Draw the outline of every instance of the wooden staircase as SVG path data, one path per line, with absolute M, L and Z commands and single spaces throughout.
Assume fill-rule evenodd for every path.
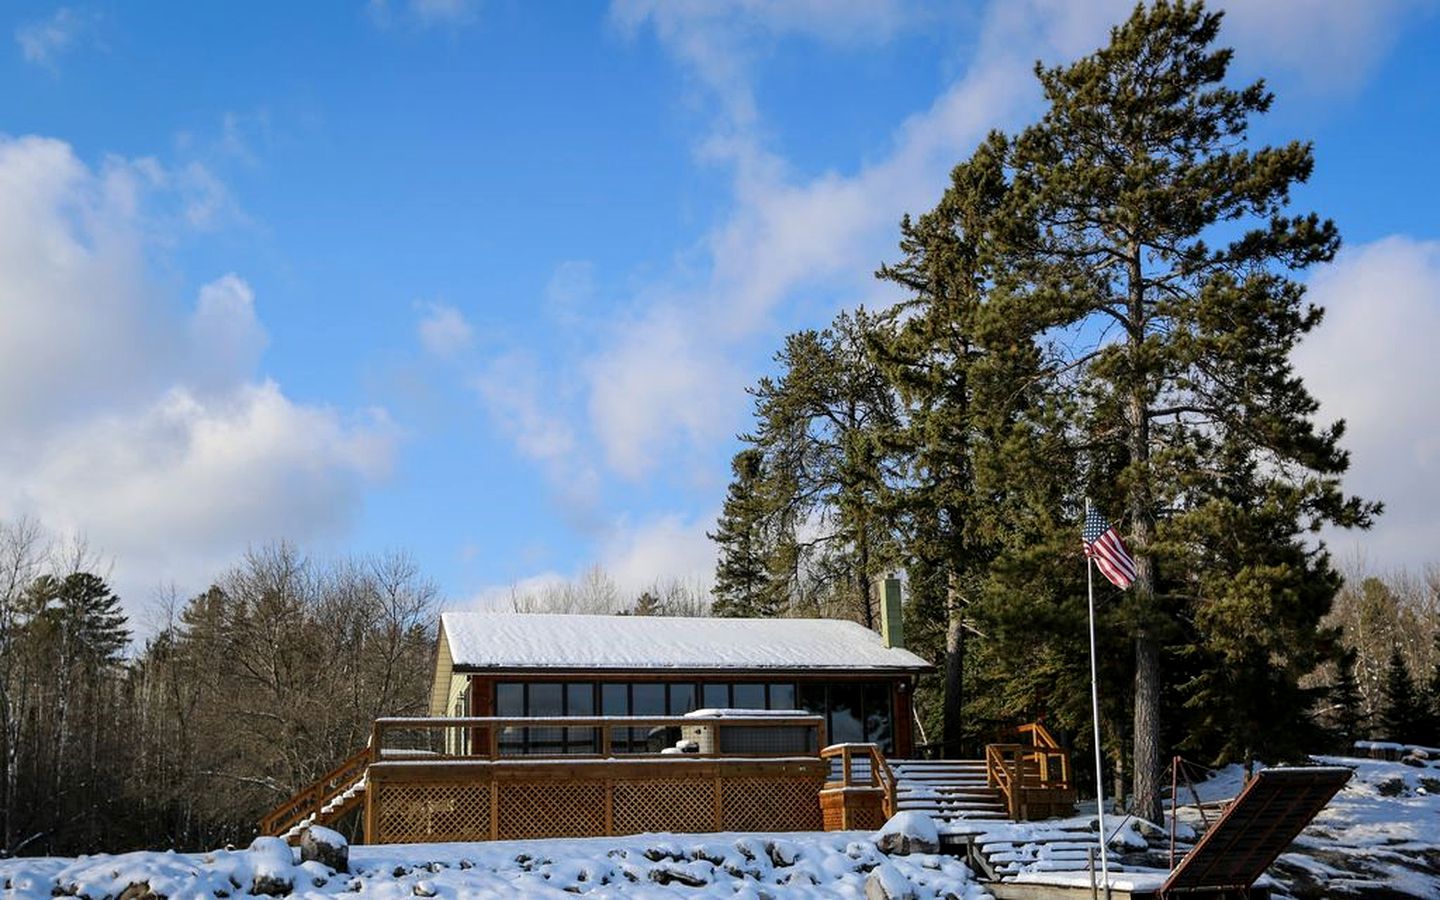
M 892 760 L 891 766 L 895 774 L 897 809 L 923 812 L 942 824 L 952 824 L 966 820 L 1005 820 L 1009 818 L 1004 799 L 999 790 L 988 783 L 986 765 L 983 760 Z
M 1019 876 L 1041 873 L 1086 872 L 1093 866 L 1099 867 L 1097 831 L 1082 826 L 1068 825 L 1047 827 L 1039 826 L 1020 834 L 1012 833 L 1013 829 L 998 829 L 973 835 L 969 843 L 969 859 L 973 868 L 988 882 L 1010 881 Z M 1108 849 L 1107 862 L 1111 874 L 1127 871 L 1114 847 Z
M 303 830 L 312 825 L 331 825 L 363 804 L 366 785 L 366 774 L 373 757 L 371 749 L 367 746 L 353 754 L 339 765 L 279 805 L 259 822 L 260 834 L 281 837 L 292 843 L 298 841 Z

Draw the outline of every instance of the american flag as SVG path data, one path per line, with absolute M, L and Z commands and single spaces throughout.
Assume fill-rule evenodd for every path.
M 1082 528 L 1082 539 L 1086 555 L 1094 560 L 1101 573 L 1111 582 L 1122 589 L 1128 588 L 1135 580 L 1136 572 L 1134 561 L 1126 549 L 1118 533 L 1105 518 L 1092 508 L 1088 508 L 1085 521 Z

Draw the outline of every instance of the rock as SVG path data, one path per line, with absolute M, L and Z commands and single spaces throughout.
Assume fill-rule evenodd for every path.
M 255 873 L 249 893 L 255 895 L 280 896 L 288 896 L 293 890 L 293 879 L 277 872 L 262 871 Z
M 138 882 L 130 884 L 118 897 L 117 900 L 155 900 L 159 896 L 153 892 L 148 882 Z
M 701 887 L 708 884 L 707 880 L 676 866 L 661 865 L 651 869 L 648 876 L 650 880 L 662 886 L 677 883 L 689 887 Z
M 312 861 L 317 862 L 339 873 L 348 873 L 348 843 L 342 835 L 331 829 L 320 826 L 311 826 L 303 831 L 300 842 L 301 862 Z
M 422 880 L 416 882 L 412 890 L 413 894 L 418 897 L 429 898 L 435 897 L 438 893 L 434 885 L 429 880 Z
M 765 843 L 765 851 L 774 867 L 781 868 L 792 866 L 799 857 L 798 849 L 787 841 L 773 841 Z
M 931 854 L 938 853 L 940 848 L 938 829 L 933 819 L 917 811 L 903 811 L 892 817 L 876 835 L 875 841 L 879 850 L 888 855 Z
M 249 893 L 254 895 L 285 896 L 292 892 L 294 884 L 293 872 L 294 864 L 294 855 L 289 845 L 279 837 L 259 836 L 252 842 L 247 852 L 252 854 L 253 875 Z
M 867 877 L 865 883 L 865 900 L 916 900 L 917 896 L 913 885 L 892 865 L 887 863 L 873 870 Z

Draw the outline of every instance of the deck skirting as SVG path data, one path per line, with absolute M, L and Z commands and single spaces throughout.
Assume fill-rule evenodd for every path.
M 653 831 L 695 833 L 725 831 L 814 831 L 822 828 L 819 792 L 828 768 L 818 759 L 705 759 L 493 761 L 377 762 L 369 767 L 364 830 L 367 843 L 430 842 L 608 836 Z

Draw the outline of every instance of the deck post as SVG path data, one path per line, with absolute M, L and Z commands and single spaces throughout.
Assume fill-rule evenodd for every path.
M 714 777 L 714 831 L 719 832 L 725 830 L 725 813 L 723 783 L 720 766 L 716 766 Z

